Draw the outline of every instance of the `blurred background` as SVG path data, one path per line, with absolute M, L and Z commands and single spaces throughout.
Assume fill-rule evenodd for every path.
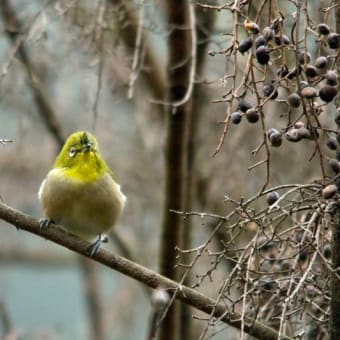
M 37 197 L 39 186 L 53 163 L 62 139 L 77 130 L 87 130 L 96 134 L 103 156 L 115 174 L 129 201 L 123 215 L 115 231 L 128 247 L 137 262 L 157 271 L 164 175 L 163 156 L 165 134 L 163 106 L 156 102 L 166 91 L 165 83 L 168 27 L 164 19 L 164 2 L 159 1 L 120 1 L 51 1 L 1 0 L 0 8 L 0 138 L 13 141 L 0 146 L 0 195 L 4 203 L 40 219 L 42 213 Z M 141 285 L 126 277 L 97 265 L 87 271 L 75 254 L 50 242 L 16 229 L 0 221 L 0 334 L 9 326 L 14 339 L 91 339 L 92 322 L 91 317 L 91 301 L 88 297 L 92 284 L 101 290 L 96 294 L 103 312 L 102 326 L 104 339 L 145 339 L 151 309 L 148 296 Z M 202 43 L 207 44 L 201 73 L 196 77 L 202 89 L 195 99 L 197 126 L 196 142 L 197 194 L 194 206 L 196 210 L 224 215 L 227 211 L 223 201 L 226 194 L 236 198 L 253 194 L 261 188 L 266 175 L 261 166 L 249 171 L 249 167 L 263 158 L 263 153 L 253 157 L 251 153 L 262 141 L 261 127 L 244 124 L 241 129 L 233 124 L 220 151 L 213 157 L 224 128 L 220 123 L 226 117 L 226 102 L 218 102 L 226 92 L 225 75 L 231 72 L 235 66 L 222 54 L 207 54 L 211 50 L 221 50 L 230 41 L 233 21 L 230 11 L 212 12 L 202 10 L 201 24 L 211 21 L 209 36 Z M 272 153 L 270 185 L 308 181 L 319 174 L 318 160 L 310 161 L 309 140 L 298 144 L 285 143 L 280 150 Z M 134 67 L 135 36 L 129 36 L 129 27 L 135 27 L 131 18 L 138 20 L 143 6 L 142 33 L 148 36 L 142 52 L 154 69 L 143 69 L 142 63 Z M 279 117 L 285 107 L 273 101 L 263 108 L 269 123 L 278 128 L 284 126 Z M 198 219 L 194 223 L 194 246 L 202 243 L 208 235 L 207 221 Z M 289 25 L 294 21 L 288 1 L 278 1 Z M 122 251 L 113 241 L 103 247 L 116 252 Z M 334 110 L 328 115 L 327 108 L 321 119 L 327 124 Z M 237 68 L 240 73 L 245 61 L 241 56 Z M 318 20 L 317 8 L 309 12 Z M 312 59 L 319 52 L 311 46 Z M 201 288 L 210 293 L 212 284 Z M 222 279 L 217 272 L 214 278 L 218 283 Z

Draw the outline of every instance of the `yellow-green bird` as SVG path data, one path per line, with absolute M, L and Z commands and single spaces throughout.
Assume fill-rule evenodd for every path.
M 123 210 L 126 199 L 107 164 L 100 154 L 96 138 L 89 132 L 80 131 L 70 135 L 56 159 L 53 166 L 41 184 L 38 195 L 46 218 L 40 220 L 41 227 L 46 227 L 52 222 L 62 225 L 65 229 L 88 240 L 99 237 L 91 246 L 91 256 L 99 250 L 102 239 L 102 234 L 108 231 L 115 225 Z

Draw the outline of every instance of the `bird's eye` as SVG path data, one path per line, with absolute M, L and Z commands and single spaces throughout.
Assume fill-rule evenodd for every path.
M 75 156 L 77 151 L 75 147 L 71 147 L 69 150 L 69 156 L 72 158 Z

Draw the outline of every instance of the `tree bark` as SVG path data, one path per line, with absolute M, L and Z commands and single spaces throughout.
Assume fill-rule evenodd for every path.
M 197 203 L 197 172 L 196 163 L 197 135 L 202 109 L 205 100 L 203 85 L 199 82 L 203 77 L 203 71 L 207 55 L 207 48 L 210 36 L 213 29 L 216 15 L 216 11 L 208 10 L 196 7 L 195 24 L 197 43 L 194 47 L 196 50 L 196 59 L 195 82 L 193 89 L 192 102 L 190 112 L 188 112 L 187 134 L 187 150 L 186 154 L 187 160 L 187 176 L 185 194 L 185 211 L 192 211 Z M 180 320 L 179 339 L 184 340 L 192 339 L 193 335 L 192 318 L 192 308 L 185 304 L 180 304 Z M 191 219 L 187 219 L 184 223 L 181 239 L 181 249 L 190 249 L 192 246 L 192 226 Z M 180 261 L 189 264 L 192 260 L 192 254 L 188 254 Z M 184 284 L 190 287 L 191 283 L 191 275 L 187 275 Z
M 179 280 L 177 268 L 175 268 L 176 260 L 176 253 L 175 248 L 180 245 L 182 222 L 182 217 L 177 214 L 170 213 L 170 209 L 179 210 L 183 210 L 185 205 L 185 198 L 184 193 L 187 174 L 186 144 L 187 138 L 187 118 L 191 105 L 190 101 L 179 106 L 165 105 L 167 135 L 166 139 L 165 154 L 165 198 L 163 210 L 163 215 L 160 256 L 160 270 L 161 274 L 175 281 Z M 168 1 L 167 6 L 168 28 L 169 32 L 168 39 L 168 68 L 167 72 L 168 80 L 168 89 L 167 102 L 172 103 L 177 102 L 183 99 L 187 91 L 189 84 L 189 75 L 191 62 L 190 57 L 191 46 L 190 45 L 190 35 L 188 19 L 188 1 L 176 0 L 178 1 Z M 174 303 L 170 308 L 161 325 L 159 339 L 162 340 L 174 340 L 178 338 L 178 324 L 179 320 L 176 305 Z

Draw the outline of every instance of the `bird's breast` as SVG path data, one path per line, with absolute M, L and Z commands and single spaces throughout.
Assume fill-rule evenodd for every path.
M 125 195 L 121 191 L 120 187 L 113 179 L 110 174 L 106 173 L 95 181 L 88 183 L 84 183 L 79 180 L 65 176 L 62 169 L 52 169 L 42 184 L 39 192 L 39 196 L 46 216 L 54 220 L 57 224 L 61 224 L 72 232 L 84 237 L 89 238 L 109 230 L 115 224 L 123 209 L 126 199 Z

